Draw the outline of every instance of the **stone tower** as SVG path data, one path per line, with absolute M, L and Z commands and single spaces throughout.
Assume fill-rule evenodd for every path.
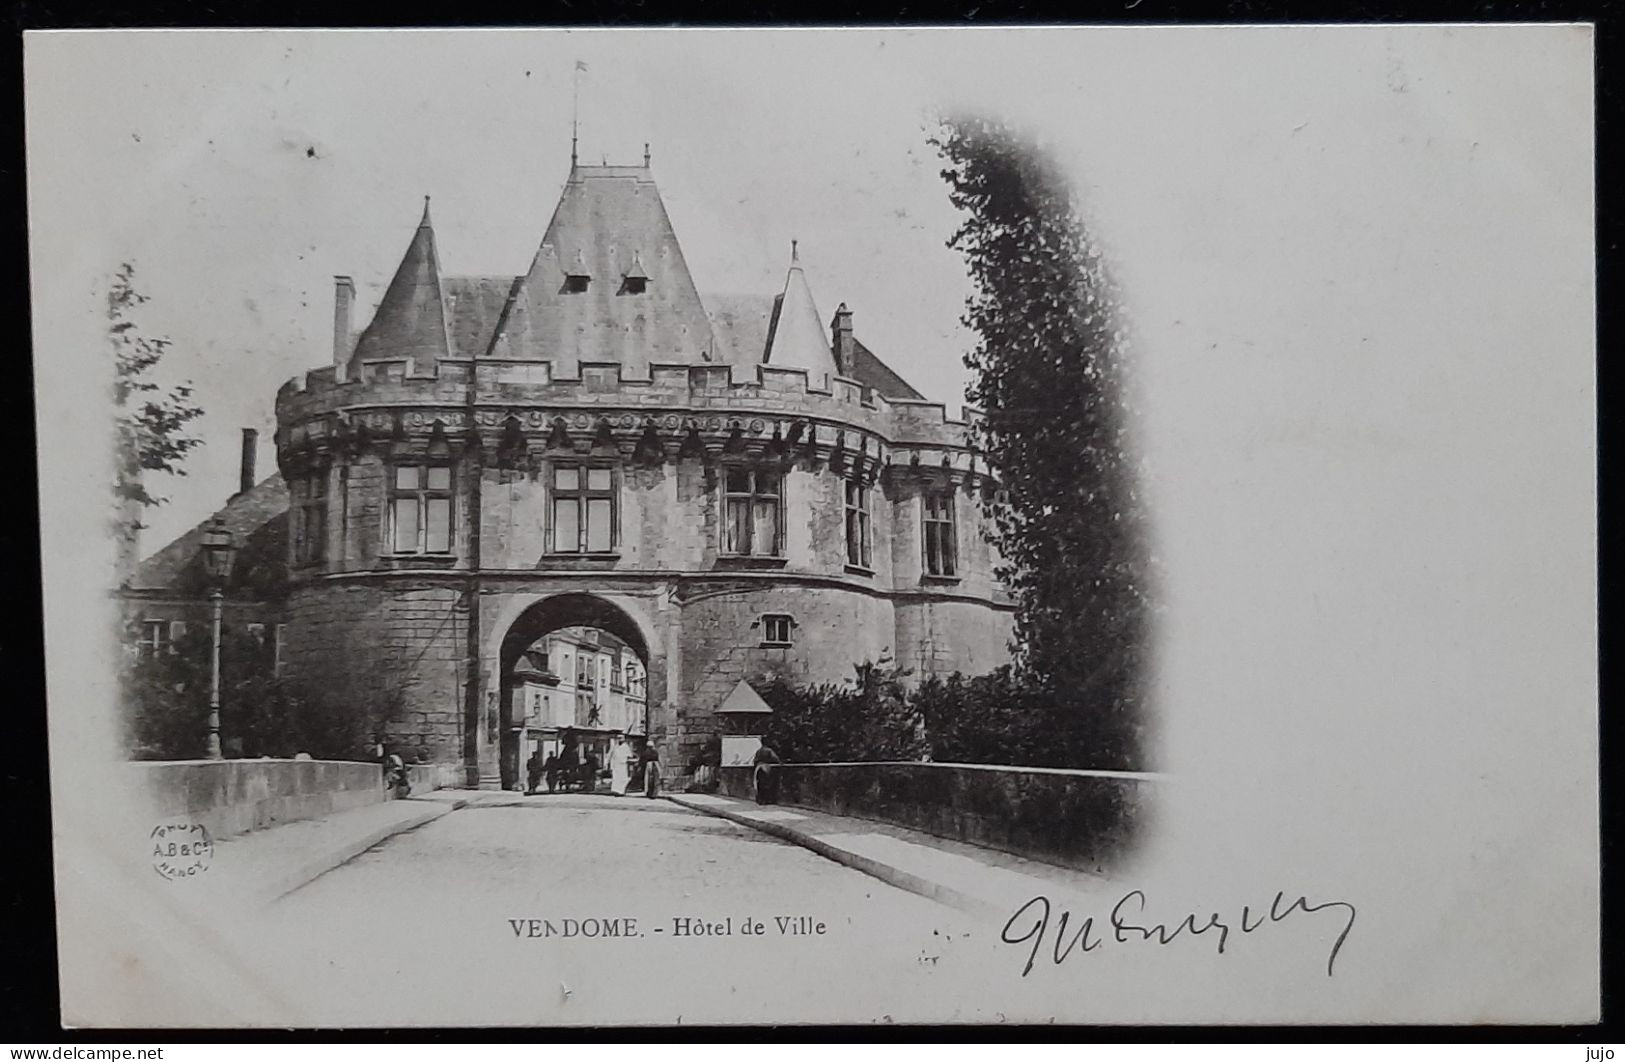
M 826 332 L 797 252 L 779 295 L 700 297 L 646 161 L 642 166 L 574 166 L 529 269 L 522 276 L 443 276 L 427 205 L 370 323 L 350 344 L 350 280 L 337 278 L 334 364 L 286 383 L 277 395 L 277 458 L 290 493 L 286 666 L 291 675 L 385 658 L 398 670 L 404 701 L 387 723 L 391 743 L 435 762 L 461 764 L 470 784 L 512 784 L 519 771 L 514 675 L 529 649 L 552 631 L 584 626 L 607 630 L 646 664 L 648 728 L 668 773 L 683 774 L 718 728 L 717 708 L 741 678 L 843 681 L 860 661 L 892 658 L 916 674 L 985 671 L 1006 660 L 1012 608 L 993 574 L 998 559 L 980 532 L 979 492 L 992 489 L 960 423 L 914 390 L 857 340 L 844 302 Z

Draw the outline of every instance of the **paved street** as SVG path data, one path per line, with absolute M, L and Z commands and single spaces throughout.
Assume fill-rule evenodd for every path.
M 882 1020 L 898 1005 L 918 1019 L 923 1001 L 937 1020 L 949 1020 L 974 998 L 975 972 L 986 973 L 998 927 L 973 925 L 969 917 L 759 832 L 659 800 L 563 794 L 509 799 L 458 810 L 417 830 L 394 838 L 276 903 L 262 924 L 261 955 L 284 968 L 297 1005 L 316 1023 L 367 1012 L 377 1024 L 559 1023 Z M 679 918 L 724 925 L 732 935 L 677 936 Z M 814 929 L 822 921 L 825 933 L 789 934 L 794 923 Z M 609 921 L 637 936 L 605 936 Z M 746 921 L 761 924 L 761 934 L 745 934 Z

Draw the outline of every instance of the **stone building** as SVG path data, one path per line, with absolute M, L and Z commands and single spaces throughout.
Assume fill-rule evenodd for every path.
M 534 753 L 545 755 L 560 752 L 565 731 L 573 731 L 583 752 L 592 751 L 600 764 L 607 764 L 611 742 L 618 736 L 643 737 L 647 730 L 646 675 L 636 654 L 608 632 L 578 626 L 547 635 L 522 653 L 509 675 L 512 707 L 508 715 L 508 727 L 516 732 L 516 754 L 522 764 Z
M 407 710 L 393 721 L 392 744 L 426 761 L 461 765 L 468 783 L 518 785 L 524 756 L 527 687 L 536 685 L 546 636 L 570 628 L 600 628 L 638 659 L 646 679 L 647 727 L 671 776 L 691 770 L 720 726 L 716 710 L 738 682 L 778 674 L 796 682 L 848 680 L 857 662 L 891 660 L 916 674 L 986 671 L 1007 660 L 1013 609 L 993 574 L 997 558 L 981 533 L 979 495 L 993 489 L 961 423 L 921 396 L 861 342 L 846 304 L 823 318 L 795 250 L 779 294 L 700 296 L 645 158 L 643 166 L 573 166 L 533 261 L 522 276 L 444 276 L 427 205 L 370 323 L 353 332 L 353 283 L 337 277 L 332 364 L 285 383 L 276 397 L 276 450 L 286 493 L 286 586 L 279 591 L 285 672 L 324 668 L 381 648 L 411 662 Z
M 235 562 L 223 594 L 223 628 L 236 628 L 263 642 L 274 668 L 280 668 L 285 627 L 283 623 L 288 571 L 286 532 L 289 496 L 279 473 L 257 482 L 255 464 L 257 431 L 244 428 L 241 472 L 238 489 L 214 515 L 125 571 L 119 591 L 127 652 L 149 654 L 170 651 L 190 630 L 206 631 L 211 623 L 210 583 L 204 569 L 201 550 L 204 530 L 217 521 L 230 533 L 236 545 Z

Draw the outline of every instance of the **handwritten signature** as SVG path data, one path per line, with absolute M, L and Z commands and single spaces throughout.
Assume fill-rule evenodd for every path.
M 1061 965 L 1075 950 L 1084 953 L 1095 951 L 1111 940 L 1119 944 L 1150 942 L 1163 947 L 1187 933 L 1193 938 L 1213 931 L 1216 935 L 1217 952 L 1224 955 L 1233 927 L 1214 912 L 1201 924 L 1196 913 L 1187 914 L 1170 928 L 1167 923 L 1139 924 L 1148 903 L 1144 892 L 1132 889 L 1114 905 L 1109 916 L 1110 936 L 1097 932 L 1093 915 L 1085 918 L 1068 939 L 1071 912 L 1062 909 L 1054 919 L 1054 931 L 1051 935 L 1053 905 L 1047 896 L 1039 895 L 1026 902 L 1011 916 L 1000 935 L 1004 943 L 1015 945 L 1033 942 L 1021 976 L 1026 977 L 1033 968 L 1047 937 L 1052 941 L 1053 965 Z M 1311 904 L 1302 894 L 1283 909 L 1286 892 L 1278 892 L 1266 912 L 1258 912 L 1256 921 L 1250 922 L 1251 906 L 1242 905 L 1238 926 L 1242 934 L 1250 934 L 1267 925 L 1282 922 L 1297 912 L 1341 911 L 1347 919 L 1330 950 L 1326 971 L 1330 978 L 1339 952 L 1355 922 L 1356 908 L 1343 900 Z

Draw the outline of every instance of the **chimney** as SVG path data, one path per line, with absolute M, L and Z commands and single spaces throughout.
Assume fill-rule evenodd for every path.
M 257 429 L 243 428 L 240 470 L 240 482 L 239 493 L 248 492 L 256 483 L 256 467 Z
M 852 314 L 843 301 L 838 307 L 832 321 L 832 351 L 836 362 L 838 375 L 851 379 L 854 373 L 855 353 L 855 341 L 853 335 Z
M 345 276 L 335 276 L 334 353 L 334 363 L 337 367 L 341 378 L 353 350 L 352 327 L 352 312 L 355 290 L 352 278 Z

